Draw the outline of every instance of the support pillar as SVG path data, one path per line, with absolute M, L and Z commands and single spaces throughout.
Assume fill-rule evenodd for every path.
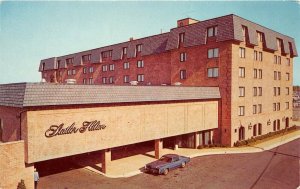
M 107 173 L 109 167 L 111 162 L 111 149 L 105 149 L 104 151 L 103 149 L 102 156 L 102 171 L 103 173 Z
M 163 142 L 162 139 L 156 139 L 155 142 L 155 158 L 158 159 L 160 158 L 162 151 L 163 146 Z
M 200 144 L 200 133 L 199 132 L 195 132 L 194 134 L 194 138 L 195 142 L 194 148 L 197 149 L 197 148 Z

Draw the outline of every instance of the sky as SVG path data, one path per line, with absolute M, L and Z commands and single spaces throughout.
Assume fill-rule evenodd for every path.
M 27 82 L 38 82 L 42 79 L 38 69 L 41 59 L 69 54 L 99 47 L 127 41 L 130 37 L 139 38 L 170 31 L 170 29 L 176 27 L 176 21 L 183 18 L 190 17 L 199 20 L 204 20 L 220 16 L 231 14 L 235 14 L 274 30 L 294 38 L 300 55 L 300 5 L 299 1 L 246 1 L 242 2 L 232 1 L 191 1 L 137 2 L 122 2 L 114 1 L 108 2 L 92 1 L 88 2 L 80 1 L 0 1 L 0 84 L 6 83 Z M 294 58 L 294 85 L 300 85 L 300 58 Z

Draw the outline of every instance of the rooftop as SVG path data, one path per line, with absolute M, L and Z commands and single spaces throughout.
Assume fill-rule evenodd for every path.
M 94 85 L 84 85 L 62 84 L 38 83 L 16 83 L 14 84 L 6 84 L 0 85 L 0 106 L 5 106 L 22 108 L 24 107 L 47 106 L 72 105 L 97 104 L 118 103 L 150 102 L 169 101 L 216 99 L 220 98 L 219 87 L 196 87 L 174 86 L 116 86 Z

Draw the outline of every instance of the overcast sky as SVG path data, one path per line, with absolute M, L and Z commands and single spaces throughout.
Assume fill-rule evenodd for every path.
M 204 20 L 233 13 L 284 34 L 294 38 L 300 55 L 300 6 L 299 1 L 289 2 L 285 1 L 279 2 L 266 1 L 262 2 L 227 2 L 223 1 L 219 2 L 130 2 L 57 2 L 51 2 L 47 1 L 43 2 L 20 2 L 16 1 L 10 2 L 0 0 L 0 10 L 1 14 L 0 31 L 0 83 L 29 82 L 39 82 L 41 78 L 38 69 L 40 60 L 46 58 L 68 54 L 112 44 L 126 41 L 131 37 L 138 38 L 158 34 L 162 31 L 167 32 L 172 28 L 176 27 L 176 20 L 187 17 L 191 17 L 200 20 Z M 300 58 L 296 58 L 294 64 L 294 84 L 300 85 Z

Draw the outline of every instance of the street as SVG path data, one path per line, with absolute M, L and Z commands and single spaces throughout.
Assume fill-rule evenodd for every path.
M 299 181 L 300 139 L 298 139 L 268 151 L 258 153 L 246 154 L 217 155 L 194 158 L 185 168 L 173 170 L 166 176 L 157 176 L 149 174 L 142 174 L 128 178 L 122 178 L 114 179 L 105 177 L 82 168 L 75 169 L 42 177 L 40 180 L 38 188 L 73 189 L 80 189 L 84 188 L 91 189 L 103 189 L 120 188 L 128 189 L 147 188 L 151 189 L 160 188 L 176 188 L 193 189 L 206 188 L 210 189 L 222 188 L 257 189 L 261 188 L 284 189 L 295 189 L 299 185 Z

